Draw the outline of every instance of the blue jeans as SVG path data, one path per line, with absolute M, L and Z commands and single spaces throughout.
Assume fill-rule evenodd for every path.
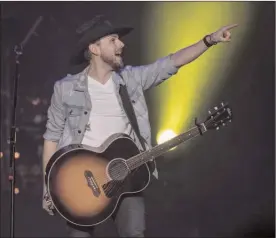
M 127 197 L 124 197 L 119 204 L 116 213 L 113 217 L 118 233 L 120 237 L 144 237 L 145 225 L 145 211 L 144 198 L 141 196 L 131 196 Z M 74 228 L 70 225 L 68 225 L 69 229 L 69 237 L 93 237 L 94 227 L 85 230 L 74 227 Z

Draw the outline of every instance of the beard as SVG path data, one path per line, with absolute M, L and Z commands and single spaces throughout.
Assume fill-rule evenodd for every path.
M 117 55 L 110 56 L 103 54 L 101 57 L 103 61 L 107 64 L 114 70 L 118 70 L 124 67 L 124 65 L 123 60 L 121 56 L 115 56 Z

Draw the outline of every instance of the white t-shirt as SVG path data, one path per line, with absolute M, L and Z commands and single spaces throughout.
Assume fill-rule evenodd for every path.
M 120 106 L 117 97 L 115 93 L 115 85 L 111 77 L 104 85 L 89 76 L 88 77 L 88 89 L 92 103 L 92 107 L 88 124 L 89 124 L 90 129 L 85 131 L 84 136 L 82 143 L 90 146 L 97 147 L 101 145 L 108 137 L 115 133 L 125 133 L 129 135 L 132 131 L 131 126 L 124 111 Z

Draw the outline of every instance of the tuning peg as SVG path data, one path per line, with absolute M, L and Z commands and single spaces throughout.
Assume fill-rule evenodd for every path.
M 222 123 L 223 126 L 225 126 L 225 123 Z
M 214 107 L 215 110 L 219 109 L 217 108 L 219 107 Z
M 224 104 L 225 103 L 221 102 L 221 106 L 224 106 Z
M 209 109 L 208 113 L 211 115 L 212 113 Z
M 219 127 L 216 127 L 216 130 L 219 130 Z

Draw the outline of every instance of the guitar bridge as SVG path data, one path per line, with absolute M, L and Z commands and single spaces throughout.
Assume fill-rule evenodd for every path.
M 88 185 L 91 189 L 93 193 L 94 196 L 99 197 L 100 193 L 101 193 L 98 185 L 91 171 L 87 170 L 84 173 L 84 175 L 87 181 Z

